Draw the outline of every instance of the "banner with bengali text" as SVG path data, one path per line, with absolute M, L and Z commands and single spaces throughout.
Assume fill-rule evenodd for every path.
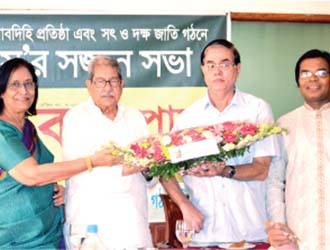
M 28 60 L 35 66 L 39 81 L 38 115 L 33 120 L 43 141 L 54 154 L 56 162 L 61 160 L 61 129 L 63 117 L 68 109 L 84 101 L 88 96 L 85 84 L 88 62 L 97 54 L 109 55 L 118 59 L 122 68 L 125 81 L 125 88 L 121 99 L 121 103 L 140 109 L 146 118 L 151 133 L 169 132 L 175 121 L 176 116 L 186 107 L 206 93 L 200 69 L 200 54 L 204 46 L 210 41 L 217 38 L 226 38 L 226 16 L 154 15 L 16 15 L 1 15 L 0 28 L 0 63 L 14 57 L 22 57 Z M 158 185 L 149 190 L 149 201 L 150 221 L 163 221 L 162 205 L 159 196 L 162 187 Z

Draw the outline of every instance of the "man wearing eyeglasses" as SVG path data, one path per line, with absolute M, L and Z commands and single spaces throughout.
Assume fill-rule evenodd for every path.
M 152 247 L 152 243 L 148 223 L 146 181 L 140 173 L 144 168 L 135 166 L 130 168 L 124 165 L 112 166 L 105 171 L 94 169 L 90 172 L 86 171 L 67 180 L 66 209 L 66 218 L 65 229 L 67 249 L 78 249 L 81 241 L 85 237 L 87 225 L 96 223 L 98 227 L 98 233 L 106 249 L 144 248 Z M 127 107 L 119 103 L 123 90 L 124 85 L 118 60 L 105 56 L 97 56 L 89 63 L 88 76 L 86 84 L 90 98 L 86 101 L 68 111 L 64 117 L 62 142 L 64 159 L 68 160 L 76 158 L 89 156 L 111 142 L 121 146 L 126 146 L 130 143 L 148 134 L 147 124 L 142 113 L 135 109 Z
M 288 128 L 289 133 L 281 136 L 281 144 L 283 151 L 281 157 L 276 160 L 270 170 L 267 192 L 267 200 L 269 212 L 272 221 L 267 226 L 271 245 L 279 249 L 315 249 L 330 250 L 330 223 L 329 219 L 330 209 L 330 197 L 329 193 L 330 177 L 330 78 L 329 74 L 330 66 L 330 53 L 314 49 L 303 54 L 296 63 L 295 72 L 296 83 L 304 100 L 303 105 L 279 118 L 280 126 Z
M 250 241 L 262 241 L 267 239 L 264 223 L 267 219 L 265 201 L 265 182 L 272 157 L 277 154 L 276 138 L 270 137 L 251 146 L 250 150 L 241 157 L 236 157 L 224 162 L 220 162 L 216 165 L 212 164 L 206 164 L 198 167 L 183 177 L 190 199 L 189 201 L 182 193 L 174 177 L 168 181 L 162 180 L 163 185 L 173 199 L 181 209 L 185 221 L 196 231 L 191 244 L 196 246 L 217 245 L 224 243 L 238 242 L 243 240 Z M 273 122 L 273 116 L 271 108 L 264 100 L 238 90 L 236 82 L 241 69 L 240 54 L 231 42 L 221 39 L 217 39 L 206 45 L 201 55 L 201 69 L 207 89 L 206 95 L 186 109 L 176 120 L 175 130 L 190 127 L 202 126 L 229 121 L 243 121 L 259 123 Z

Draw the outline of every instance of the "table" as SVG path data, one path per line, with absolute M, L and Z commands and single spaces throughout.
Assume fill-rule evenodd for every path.
M 250 242 L 255 245 L 257 245 L 253 248 L 249 250 L 268 250 L 268 249 L 270 245 L 268 243 L 262 242 Z M 205 250 L 209 250 L 224 249 L 217 246 L 209 246 L 205 247 L 189 247 L 185 249 L 192 250 L 198 250 L 196 249 Z M 182 248 L 158 248 L 161 249 L 168 249 L 175 250 L 184 249 Z

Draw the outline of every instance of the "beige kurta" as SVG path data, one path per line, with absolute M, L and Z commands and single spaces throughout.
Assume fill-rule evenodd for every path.
M 323 250 L 330 249 L 330 139 L 330 102 L 318 110 L 314 110 L 306 104 L 287 114 L 279 119 L 281 126 L 288 128 L 289 133 L 283 136 L 284 147 L 286 152 L 287 160 L 286 164 L 281 164 L 281 161 L 276 161 L 272 168 L 269 176 L 268 201 L 270 215 L 273 220 L 283 222 L 282 220 L 286 217 L 286 222 L 300 240 L 300 249 L 305 250 Z M 283 182 L 282 177 L 286 179 L 285 190 L 285 207 L 283 197 Z

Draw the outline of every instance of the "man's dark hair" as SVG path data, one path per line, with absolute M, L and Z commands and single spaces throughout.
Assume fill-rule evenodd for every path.
M 298 60 L 295 67 L 295 79 L 298 87 L 300 87 L 299 83 L 300 67 L 301 63 L 306 59 L 319 58 L 323 58 L 327 63 L 330 69 L 330 56 L 329 52 L 325 51 L 321 51 L 317 49 L 313 49 L 304 53 Z
M 201 54 L 201 65 L 204 65 L 205 52 L 208 47 L 215 45 L 220 45 L 225 47 L 229 49 L 233 52 L 234 58 L 234 64 L 236 65 L 240 63 L 241 62 L 240 57 L 240 55 L 238 51 L 235 47 L 234 44 L 224 39 L 215 39 L 207 44 L 204 48 Z

